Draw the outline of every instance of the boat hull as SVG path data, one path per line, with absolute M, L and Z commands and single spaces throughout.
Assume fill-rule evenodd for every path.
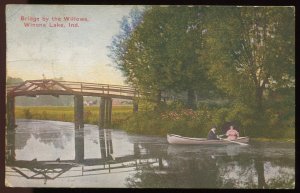
M 173 144 L 232 144 L 236 142 L 243 143 L 248 143 L 249 141 L 249 137 L 239 137 L 238 139 L 230 141 L 226 140 L 208 140 L 205 138 L 193 138 L 181 136 L 179 135 L 169 134 L 168 133 L 167 138 L 168 143 Z

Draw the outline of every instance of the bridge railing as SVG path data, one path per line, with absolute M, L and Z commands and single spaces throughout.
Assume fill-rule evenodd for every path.
M 91 93 L 99 94 L 116 95 L 125 96 L 123 95 L 130 96 L 134 96 L 138 97 L 138 95 L 139 95 L 137 91 L 131 87 L 127 86 L 115 85 L 108 84 L 88 83 L 80 82 L 60 81 L 56 81 L 76 92 Z
M 28 80 L 22 83 L 16 84 L 12 84 L 6 85 L 6 91 L 7 93 L 11 92 L 15 92 L 20 94 L 20 92 L 30 94 L 30 92 L 34 93 L 34 91 L 38 90 L 44 90 L 42 91 L 48 90 L 53 92 L 58 89 L 63 89 L 65 93 L 71 94 L 75 94 L 77 93 L 88 96 L 103 95 L 118 96 L 122 97 L 123 96 L 127 98 L 134 97 L 139 97 L 139 92 L 135 89 L 129 86 L 120 85 L 104 84 L 94 83 L 90 83 L 71 81 L 60 81 L 48 79 L 46 80 Z M 53 87 L 56 83 L 57 87 Z M 37 87 L 41 86 L 41 88 Z M 34 88 L 34 90 L 31 89 Z M 62 90 L 57 90 L 60 91 Z

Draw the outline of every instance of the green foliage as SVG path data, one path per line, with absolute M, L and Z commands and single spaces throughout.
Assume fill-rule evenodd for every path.
M 156 113 L 152 111 L 153 112 L 141 112 L 133 114 L 133 116 L 131 116 L 123 126 L 126 131 L 140 134 L 144 134 L 146 133 L 150 135 L 160 134 L 158 133 L 163 131 L 162 130 L 159 118 Z
M 254 108 L 252 108 L 242 103 L 237 102 L 229 106 L 218 107 L 218 108 L 202 104 L 199 109 L 195 111 L 190 109 L 186 109 L 179 105 L 176 107 L 172 104 L 160 112 L 154 111 L 138 112 L 125 121 L 125 124 L 121 126 L 127 131 L 141 134 L 158 135 L 164 136 L 168 133 L 173 133 L 186 136 L 197 137 L 206 137 L 207 134 L 210 128 L 215 125 L 220 129 L 217 131 L 221 133 L 221 126 L 226 122 L 231 122 L 233 121 L 238 124 L 241 136 L 276 138 L 294 138 L 295 134 L 294 115 L 289 116 L 287 120 L 280 119 L 278 115 L 271 109 L 267 110 L 267 113 L 259 112 Z
M 203 19 L 199 17 L 203 12 L 201 7 L 196 6 L 192 7 L 184 6 L 169 6 L 167 7 L 153 6 L 142 13 L 142 21 L 133 29 L 130 25 L 129 19 L 122 21 L 121 26 L 122 32 L 113 38 L 118 42 L 122 42 L 121 46 L 117 49 L 111 49 L 111 55 L 119 69 L 123 72 L 128 82 L 140 90 L 152 93 L 152 98 L 156 98 L 159 105 L 161 92 L 172 90 L 179 92 L 183 91 L 188 92 L 188 104 L 191 108 L 195 108 L 194 99 L 195 91 L 201 92 L 204 96 L 207 92 L 202 89 L 208 90 L 213 88 L 213 84 L 208 79 L 205 73 L 206 69 L 204 62 L 199 54 L 204 54 L 203 39 L 202 31 L 204 30 Z M 123 35 L 126 28 L 130 28 L 130 35 Z M 134 16 L 130 21 L 137 21 Z
M 139 101 L 138 106 L 139 104 L 139 111 L 151 111 L 155 109 L 155 103 L 149 100 L 142 98 L 140 98 Z
M 265 97 L 266 90 L 272 90 L 284 87 L 294 87 L 295 57 L 295 13 L 293 7 L 211 7 L 208 16 L 212 22 L 208 23 L 208 34 L 207 38 L 208 46 L 207 58 L 210 64 L 208 72 L 218 87 L 233 97 L 248 105 L 252 105 L 263 110 L 263 102 L 269 99 Z
M 212 125 L 211 118 L 212 116 L 210 112 L 206 110 L 202 110 L 194 111 L 190 109 L 186 109 L 181 109 L 173 110 L 165 110 L 158 113 L 155 111 L 139 112 L 130 117 L 123 126 L 126 131 L 131 132 L 142 134 L 157 135 L 165 136 L 168 133 L 174 133 L 186 136 L 206 137 L 207 134 Z

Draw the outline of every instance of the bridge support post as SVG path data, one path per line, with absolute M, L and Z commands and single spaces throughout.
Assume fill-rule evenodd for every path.
M 106 153 L 106 149 L 105 134 L 105 130 L 103 129 L 99 129 L 99 142 L 101 155 L 101 159 L 105 159 L 107 157 Z
M 106 101 L 106 127 L 110 127 L 111 126 L 112 110 L 112 100 L 111 98 L 107 98 Z
M 99 111 L 99 127 L 103 127 L 105 128 L 110 127 L 111 123 L 112 107 L 112 99 L 110 98 L 102 97 L 101 99 Z
M 113 149 L 112 142 L 111 131 L 104 129 L 99 129 L 99 137 L 100 145 L 101 159 L 110 159 L 112 158 L 111 154 L 113 154 Z
M 83 96 L 79 95 L 75 95 L 74 98 L 74 115 L 75 129 L 80 129 L 84 127 L 84 118 L 83 114 L 84 110 L 83 101 Z
M 75 129 L 75 161 L 78 163 L 83 163 L 84 161 L 84 132 L 83 130 Z
M 6 137 L 7 157 L 7 161 L 10 162 L 15 161 L 15 130 L 16 126 L 15 121 L 15 97 L 13 96 L 7 96 L 7 102 L 6 117 L 7 115 L 6 124 L 7 128 L 6 133 Z
M 102 128 L 104 127 L 105 117 L 105 105 L 106 103 L 105 98 L 102 97 L 100 102 L 99 113 L 99 127 Z
M 133 101 L 133 112 L 138 112 L 138 101 L 134 100 Z
M 111 131 L 109 130 L 107 130 L 106 135 L 107 150 L 109 155 L 112 154 L 113 154 L 113 150 L 112 141 Z
M 78 163 L 83 163 L 84 159 L 84 129 L 83 131 L 84 126 L 84 122 L 83 117 L 84 119 L 83 112 L 84 114 L 83 96 L 79 95 L 75 95 L 74 98 L 74 114 L 75 132 L 75 161 Z

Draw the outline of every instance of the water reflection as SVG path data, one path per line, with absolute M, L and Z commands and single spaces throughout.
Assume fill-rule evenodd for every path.
M 54 148 L 58 148 L 63 149 L 65 145 L 66 144 L 74 138 L 74 132 L 72 128 L 66 128 L 62 125 L 56 123 L 59 123 L 54 121 L 49 121 L 50 123 L 52 122 L 53 124 L 49 124 L 45 127 L 44 123 L 41 121 L 28 121 L 24 120 L 23 122 L 22 120 L 22 127 L 17 127 L 16 130 L 16 149 L 21 149 L 25 147 L 28 140 L 33 137 L 40 142 L 49 145 L 54 145 Z
M 258 188 L 294 188 L 295 178 L 295 174 L 294 165 L 277 166 L 278 159 L 267 157 L 261 158 L 254 155 L 250 156 L 246 154 L 240 154 L 233 156 L 230 153 L 230 156 L 226 155 L 226 150 L 222 154 L 215 154 L 215 156 L 211 156 L 203 152 L 203 156 L 191 156 L 187 157 L 188 153 L 169 155 L 164 161 L 166 162 L 162 172 L 158 173 L 153 169 L 148 166 L 131 176 L 127 178 L 127 183 L 128 187 L 135 187 L 148 188 L 152 187 L 181 188 Z M 291 163 L 293 161 L 289 159 L 284 160 Z M 192 146 L 192 150 L 196 150 Z
M 87 124 L 83 130 L 74 130 L 72 123 L 67 123 L 47 121 L 19 121 L 15 136 L 15 158 L 7 159 L 6 176 L 6 181 L 13 186 L 48 187 L 100 187 L 163 188 L 295 188 L 295 149 L 294 144 L 282 144 L 254 143 L 249 146 L 241 146 L 234 144 L 224 146 L 178 145 L 168 145 L 165 138 L 134 135 L 129 135 L 122 131 L 96 128 L 98 127 Z

